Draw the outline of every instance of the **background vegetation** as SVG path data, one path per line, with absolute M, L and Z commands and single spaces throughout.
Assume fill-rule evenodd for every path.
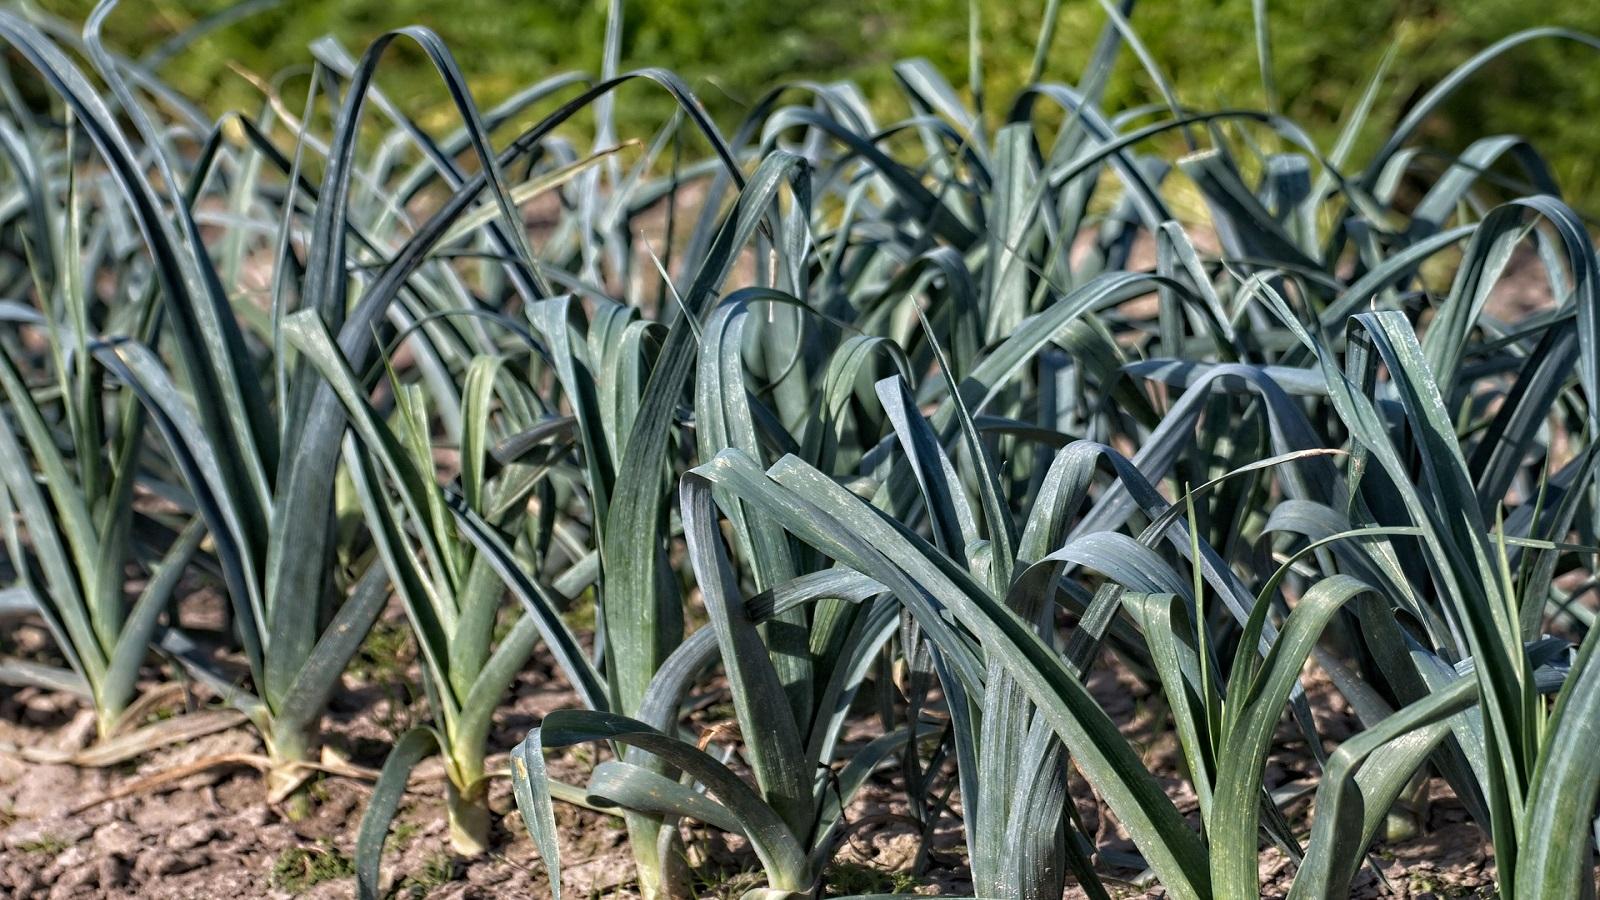
M 623 64 L 665 66 L 684 76 L 719 120 L 746 107 L 767 86 L 799 78 L 856 80 L 877 104 L 893 102 L 891 62 L 925 56 L 959 86 L 966 80 L 968 23 L 966 0 L 811 0 L 653 0 L 626 3 Z M 343 0 L 337 3 L 283 0 L 207 36 L 163 65 L 160 73 L 185 96 L 200 99 L 212 114 L 257 106 L 260 94 L 234 67 L 266 76 L 305 63 L 308 43 L 330 33 L 354 52 L 385 30 L 418 23 L 436 30 L 457 55 L 481 104 L 488 107 L 517 89 L 557 71 L 598 70 L 606 4 L 600 0 Z M 1426 89 L 1474 53 L 1512 32 L 1535 26 L 1593 27 L 1594 9 L 1588 2 L 1537 4 L 1514 0 L 1395 0 L 1378 4 L 1332 0 L 1278 0 L 1269 4 L 1280 110 L 1328 144 L 1348 103 L 1357 96 L 1391 47 L 1405 64 L 1393 66 L 1371 123 L 1393 122 Z M 1563 42 L 1537 42 L 1496 61 L 1477 77 L 1494 90 L 1461 90 L 1430 122 L 1420 141 L 1441 152 L 1456 153 L 1484 134 L 1518 133 L 1540 148 L 1573 204 L 1589 215 L 1600 209 L 1600 171 L 1596 171 L 1594 110 L 1600 103 L 1600 58 Z M 1183 100 L 1200 107 L 1262 106 L 1263 94 L 1252 36 L 1251 4 L 1242 0 L 1136 4 L 1131 20 Z M 1025 82 L 1046 0 L 981 3 L 986 81 L 994 97 L 1009 97 Z M 193 23 L 233 5 L 233 0 L 153 0 L 121 10 L 108 25 L 109 43 L 147 52 Z M 1070 81 L 1083 71 L 1104 14 L 1094 0 L 1064 0 L 1045 81 Z M 378 82 L 416 105 L 423 123 L 453 125 L 448 99 L 427 66 L 385 66 Z M 1159 99 L 1132 53 L 1121 55 L 1107 96 L 1107 109 Z M 660 94 L 639 87 L 627 92 L 618 114 L 622 129 L 664 121 L 672 104 Z M 41 7 L 76 22 L 86 17 L 93 0 L 40 0 Z M 1375 148 L 1361 144 L 1356 159 Z

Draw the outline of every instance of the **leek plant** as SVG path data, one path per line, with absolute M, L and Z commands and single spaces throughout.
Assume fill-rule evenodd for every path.
M 65 671 L 9 658 L 0 667 L 7 682 L 66 689 L 84 695 L 94 706 L 98 736 L 103 740 L 140 723 L 137 684 L 151 639 L 205 533 L 198 523 L 138 508 L 138 494 L 164 490 L 139 463 L 146 439 L 144 411 L 132 393 L 115 390 L 101 361 L 102 340 L 93 333 L 93 317 L 108 311 L 92 294 L 91 281 L 104 265 L 114 265 L 111 217 L 90 222 L 86 241 L 83 194 L 71 169 L 77 152 L 70 121 L 65 143 L 51 148 L 38 135 L 7 127 L 5 134 L 14 182 L 29 199 L 28 268 L 41 309 L 14 304 L 7 311 L 11 352 L 0 357 L 0 385 L 7 415 L 0 436 L 6 498 L 6 546 L 23 598 L 42 618 L 70 669 Z M 149 291 L 127 284 L 114 315 L 128 329 L 150 329 L 154 307 Z M 139 562 L 147 576 L 144 587 L 129 598 L 125 581 L 129 562 Z M 186 727 L 193 723 L 173 723 L 142 733 L 141 744 Z M 52 185 L 57 167 L 66 169 L 64 196 L 57 195 Z M 28 360 L 30 372 L 48 373 L 46 381 L 35 382 L 15 361 Z M 40 339 L 44 350 L 28 352 L 29 337 Z
M 485 476 L 493 457 L 487 427 L 469 429 L 460 442 L 463 463 L 459 498 L 428 482 L 434 460 L 425 395 L 416 384 L 399 387 L 392 427 L 369 405 L 329 334 L 309 311 L 301 311 L 286 324 L 289 340 L 329 378 L 345 404 L 364 451 L 347 441 L 345 455 L 375 544 L 421 644 L 425 688 L 436 717 L 434 727 L 420 727 L 400 737 L 376 788 L 362 827 L 362 891 L 375 891 L 376 855 L 411 766 L 428 750 L 437 748 L 445 759 L 448 778 L 447 810 L 453 849 L 465 856 L 486 852 L 489 820 L 485 761 L 487 733 L 502 695 L 543 636 L 586 694 L 603 704 L 601 680 L 560 615 L 558 604 L 546 588 L 531 587 L 538 600 L 496 640 L 504 585 L 497 570 L 528 556 L 503 546 L 497 534 L 519 531 L 530 496 L 551 470 L 525 447 L 495 480 Z M 507 419 L 538 411 L 537 399 L 505 374 L 503 357 L 478 357 L 469 369 L 463 414 L 484 427 L 497 390 L 506 392 Z M 513 437 L 526 439 L 530 432 L 560 435 L 547 414 L 514 429 Z M 463 532 L 469 529 L 491 544 L 483 553 Z M 391 479 L 400 498 L 397 505 L 383 479 Z M 407 532 L 419 536 L 420 549 L 412 546 Z M 517 585 L 525 589 L 533 582 L 518 578 Z
M 292 769 L 304 759 L 322 707 L 386 596 L 374 578 L 341 611 L 328 641 L 314 650 L 308 641 L 298 648 L 287 632 L 318 621 L 320 595 L 308 594 L 280 604 L 263 604 L 261 571 L 270 517 L 268 471 L 275 467 L 279 439 L 252 364 L 253 357 L 201 235 L 184 186 L 208 171 L 167 155 L 169 144 L 133 93 L 124 71 L 98 41 L 98 27 L 112 5 L 102 4 L 86 31 L 86 48 L 163 175 L 159 183 L 144 179 L 145 168 L 103 97 L 96 93 L 75 63 L 43 32 L 9 12 L 0 13 L 0 28 L 14 48 L 45 77 L 89 137 L 128 206 L 154 260 L 150 291 L 160 299 L 161 333 L 139 332 L 106 340 L 94 359 L 143 403 L 143 414 L 164 438 L 174 467 L 181 472 L 195 512 L 205 523 L 232 602 L 233 620 L 262 696 L 251 695 L 189 656 L 194 673 L 210 682 L 260 729 L 273 763 L 276 796 L 304 776 Z M 180 375 L 176 380 L 153 348 L 160 339 L 176 344 Z
M 269 797 L 304 807 L 324 710 L 372 623 L 394 597 L 415 633 L 430 723 L 398 736 L 357 835 L 357 893 L 379 896 L 382 843 L 420 759 L 442 756 L 451 848 L 468 857 L 490 851 L 491 724 L 505 693 L 542 641 L 585 708 L 550 712 L 510 754 L 515 801 L 560 896 L 556 800 L 624 814 L 641 893 L 650 900 L 692 895 L 688 820 L 743 837 L 766 878 L 754 898 L 814 896 L 826 889 L 862 789 L 893 769 L 927 864 L 939 825 L 959 819 L 979 897 L 1111 896 L 1119 880 L 1147 875 L 1174 898 L 1255 897 L 1264 842 L 1291 861 L 1294 897 L 1344 897 L 1389 817 L 1436 776 L 1491 842 L 1502 897 L 1592 896 L 1600 758 L 1589 752 L 1600 707 L 1593 613 L 1600 377 L 1600 265 L 1589 226 L 1531 147 L 1499 134 L 1445 156 L 1420 147 L 1424 122 L 1495 62 L 1536 40 L 1600 49 L 1592 36 L 1539 28 L 1491 45 L 1426 92 L 1378 139 L 1371 115 L 1399 60 L 1387 57 L 1326 148 L 1278 109 L 1265 4 L 1254 4 L 1266 108 L 1206 108 L 1139 41 L 1132 3 L 1100 3 L 1106 22 L 1076 83 L 1045 81 L 1058 11 L 1049 5 L 1030 85 L 1003 104 L 987 93 L 976 10 L 965 86 L 915 59 L 895 65 L 901 107 L 844 82 L 776 85 L 725 131 L 668 70 L 623 71 L 621 2 L 612 2 L 597 75 L 556 74 L 481 112 L 454 59 L 432 31 L 403 28 L 354 55 L 330 39 L 314 44 L 309 72 L 262 81 L 263 109 L 213 122 L 99 38 L 115 3 L 104 0 L 81 34 L 38 12 L 0 10 L 0 34 L 32 89 L 0 72 L 0 286 L 33 302 L 0 303 L 0 510 L 14 587 L 0 611 L 40 617 L 68 668 L 0 659 L 0 679 L 84 694 L 108 740 L 142 719 L 137 680 L 152 644 L 246 716 L 265 742 Z M 1086 685 L 1093 668 L 1109 664 L 1160 693 L 1194 806 L 1184 806 Z M 460 124 L 440 137 L 373 82 L 396 42 L 413 43 L 439 77 Z M 229 623 L 209 637 L 162 619 L 186 576 L 221 581 Z M 665 91 L 677 112 L 641 141 L 618 135 L 614 108 L 633 90 Z M 1291 804 L 1312 789 L 1267 781 L 1285 722 L 1321 778 L 1310 814 Z M 1362 727 L 1333 747 L 1300 679 L 1310 665 L 1325 675 Z M 1541 272 L 1553 305 L 1506 321 L 1495 295 L 1513 265 Z M 610 749 L 582 786 L 553 782 L 543 753 L 587 741 Z M 1105 109 L 1109 71 L 1126 54 L 1154 89 L 1151 106 Z M 1134 849 L 1105 846 L 1078 815 L 1085 786 L 1119 823 Z M 687 711 L 709 685 L 731 698 L 732 720 L 694 735 Z M 142 732 L 133 750 L 194 732 L 192 723 Z M 590 642 L 564 616 L 586 602 L 597 614 Z
M 1305 889 L 1340 897 L 1382 820 L 1425 759 L 1449 781 L 1510 866 L 1556 814 L 1571 838 L 1559 851 L 1535 850 L 1538 875 L 1506 869 L 1501 882 L 1535 897 L 1585 879 L 1595 771 L 1544 747 L 1549 727 L 1578 729 L 1586 684 L 1564 641 L 1539 637 L 1549 583 L 1562 556 L 1586 548 L 1563 543 L 1593 485 L 1586 450 L 1547 480 L 1527 476 L 1542 417 L 1565 416 L 1564 437 L 1584 445 L 1589 350 L 1583 348 L 1595 250 L 1575 216 L 1543 196 L 1475 216 L 1483 170 L 1516 144 L 1485 138 L 1452 163 L 1410 208 L 1395 199 L 1415 155 L 1400 148 L 1424 115 L 1493 58 L 1533 38 L 1593 39 L 1554 31 L 1521 34 L 1486 51 L 1434 89 L 1361 173 L 1345 166 L 1372 94 L 1363 97 L 1331 154 L 1274 113 L 1186 110 L 1113 8 L 1111 22 L 1096 67 L 1127 41 L 1163 92 L 1168 119 L 1106 118 L 1094 108 L 1095 68 L 1078 87 L 1032 86 L 993 136 L 938 75 L 914 63 L 898 69 L 916 116 L 884 129 L 843 89 L 816 86 L 814 103 L 781 107 L 774 91 L 737 135 L 761 134 L 763 168 L 792 146 L 819 176 L 796 182 L 796 199 L 760 233 L 753 287 L 713 307 L 684 294 L 703 358 L 695 383 L 698 466 L 681 475 L 684 542 L 721 649 L 754 787 L 706 755 L 673 743 L 677 715 L 559 714 L 528 735 L 513 770 L 524 817 L 547 859 L 556 851 L 541 748 L 604 739 L 653 754 L 656 772 L 699 783 L 710 798 L 677 797 L 670 811 L 749 836 L 775 895 L 815 891 L 824 872 L 802 800 L 818 786 L 778 760 L 812 766 L 790 689 L 806 658 L 782 647 L 793 629 L 825 644 L 804 612 L 780 624 L 767 601 L 843 567 L 876 582 L 906 610 L 900 653 L 914 666 L 926 655 L 949 717 L 975 885 L 981 895 L 1057 896 L 1067 867 L 1093 893 L 1104 858 L 1066 813 L 1064 767 L 1070 758 L 1129 832 L 1145 865 L 1174 896 L 1254 896 L 1259 829 L 1304 867 Z M 1396 721 L 1329 762 L 1342 807 L 1304 848 L 1262 778 L 1277 721 L 1286 707 L 1320 762 L 1323 745 L 1297 677 L 1313 656 L 1368 724 Z M 1186 823 L 1084 688 L 1080 677 L 1107 647 L 1167 693 L 1204 829 Z M 1536 237 L 1562 310 L 1516 329 L 1483 320 L 1482 308 L 1513 247 L 1536 215 L 1551 224 Z M 1202 197 L 1222 251 L 1209 259 L 1174 222 L 1160 184 L 1169 167 L 1135 153 L 1138 144 L 1172 131 L 1195 150 L 1177 164 Z M 830 427 L 825 375 L 881 346 L 902 372 L 873 386 L 880 409 L 849 432 Z M 1371 333 L 1409 334 L 1423 263 L 1468 244 L 1423 344 L 1378 344 L 1397 390 L 1378 396 Z M 1108 171 L 1123 189 L 1086 254 L 1075 253 Z M 1222 132 L 1260 125 L 1282 149 L 1245 162 Z M 1208 486 L 1185 520 L 1156 487 L 1176 478 Z M 1385 410 L 1405 410 L 1421 469 L 1392 447 Z M 1155 240 L 1155 272 L 1122 272 L 1140 230 Z M 922 138 L 918 171 L 885 149 L 900 134 Z M 1347 323 L 1345 375 L 1317 333 Z M 1039 139 L 1039 100 L 1065 108 L 1052 143 Z M 758 338 L 741 335 L 744 301 L 770 306 Z M 1498 528 L 1485 520 L 1517 485 L 1520 507 Z M 1408 753 L 1409 768 L 1394 762 L 1355 774 L 1369 754 Z M 1520 156 L 1534 189 L 1555 190 L 1545 169 Z M 1153 293 L 1160 301 L 1147 317 L 1124 312 L 1127 301 Z M 1431 392 L 1419 361 L 1461 383 Z M 1069 638 L 1055 637 L 1058 606 L 1078 614 Z M 1420 722 L 1429 728 L 1390 751 L 1383 742 Z M 1473 475 L 1455 435 L 1463 426 L 1473 435 Z M 1129 441 L 1132 459 L 1081 435 Z M 1447 489 L 1432 487 L 1452 458 L 1462 460 Z M 826 340 L 845 329 L 860 335 L 831 353 Z M 1453 683 L 1475 669 L 1477 696 Z M 1537 697 L 1561 694 L 1553 719 Z M 724 554 L 721 512 L 738 564 Z M 1536 592 L 1519 605 L 1512 581 Z M 746 368 L 772 380 L 743 385 Z M 591 797 L 610 787 L 597 771 Z
M 206 526 L 230 601 L 232 624 L 251 677 L 251 691 L 220 670 L 197 643 L 174 631 L 164 642 L 187 666 L 253 722 L 267 746 L 270 797 L 284 799 L 309 777 L 322 709 L 388 596 L 384 567 L 367 563 L 364 576 L 335 579 L 333 483 L 345 423 L 337 401 L 313 368 L 277 352 L 291 274 L 278 266 L 272 290 L 273 319 L 238 314 L 204 242 L 194 205 L 214 167 L 232 169 L 245 187 L 234 260 L 255 252 L 282 261 L 293 249 L 302 198 L 317 197 L 306 241 L 312 253 L 297 294 L 362 344 L 380 314 L 406 324 L 436 307 L 457 308 L 473 300 L 458 280 L 441 275 L 431 291 L 417 280 L 405 290 L 418 300 L 408 308 L 370 301 L 346 322 L 344 235 L 353 229 L 366 252 L 377 252 L 374 235 L 353 226 L 338 199 L 347 194 L 363 90 L 355 91 L 321 189 L 304 184 L 299 162 L 308 140 L 289 161 L 246 125 L 244 131 L 259 138 L 236 154 L 227 151 L 221 126 L 208 128 L 199 165 L 178 153 L 135 93 L 143 73 L 106 51 L 97 34 L 114 4 L 102 3 L 91 18 L 82 45 L 143 142 L 138 153 L 106 102 L 52 37 L 10 12 L 0 13 L 0 31 L 54 89 L 91 140 L 154 259 L 149 289 L 159 300 L 161 330 L 106 338 L 94 357 L 141 402 L 182 481 L 190 507 Z M 390 235 L 410 225 L 386 197 L 359 211 Z M 288 189 L 263 210 L 253 193 L 263 168 L 277 168 Z M 463 92 L 468 137 L 484 150 L 482 123 Z M 431 240 L 439 240 L 465 211 L 466 203 L 432 221 Z M 406 279 L 392 276 L 376 293 L 392 301 Z M 357 79 L 369 80 L 384 41 L 370 52 Z M 437 60 L 448 82 L 461 83 L 453 63 L 443 54 Z M 147 154 L 163 177 L 146 181 L 140 154 Z M 423 261 L 401 252 L 395 270 L 413 268 Z M 421 365 L 437 375 L 444 365 L 435 351 Z M 266 354 L 271 378 L 260 378 L 254 360 Z M 431 34 L 411 33 L 423 46 L 439 49 Z M 507 211 L 513 202 L 497 178 L 495 188 Z M 176 366 L 159 351 L 170 341 Z

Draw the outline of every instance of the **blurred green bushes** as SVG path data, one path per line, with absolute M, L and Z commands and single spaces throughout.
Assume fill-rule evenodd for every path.
M 778 80 L 795 78 L 856 79 L 877 103 L 896 103 L 889 63 L 908 56 L 930 57 L 957 85 L 966 85 L 968 17 L 966 0 L 806 0 L 632 0 L 626 3 L 624 65 L 661 65 L 680 72 L 724 123 Z M 306 60 L 309 41 L 332 32 L 355 54 L 382 30 L 413 23 L 428 25 L 446 38 L 485 104 L 546 75 L 571 68 L 598 70 L 605 15 L 605 0 L 287 0 L 205 37 L 164 65 L 162 75 L 213 110 L 258 107 L 261 95 L 229 67 L 231 63 L 265 76 Z M 1509 33 L 1540 24 L 1600 30 L 1600 17 L 1591 1 L 1537 5 L 1520 0 L 1394 0 L 1364 3 L 1341 0 L 1287 0 L 1269 3 L 1275 74 L 1283 111 L 1302 122 L 1319 140 L 1330 141 L 1343 111 L 1356 99 L 1391 44 L 1398 52 L 1369 131 L 1378 135 L 1416 95 L 1470 55 Z M 1571 199 L 1590 213 L 1600 213 L 1600 179 L 1594 149 L 1600 136 L 1600 55 L 1572 43 L 1544 41 L 1519 49 L 1484 72 L 1423 132 L 1428 144 L 1449 153 L 1486 134 L 1513 132 L 1527 137 L 1546 154 Z M 1264 105 L 1249 0 L 1146 1 L 1135 6 L 1131 22 L 1185 102 L 1201 107 Z M 1026 80 L 1045 0 L 980 0 L 986 93 L 998 103 Z M 107 31 L 137 55 L 233 0 L 138 0 L 119 7 Z M 1105 15 L 1094 0 L 1063 0 L 1046 78 L 1075 82 Z M 443 90 L 418 56 L 401 47 L 379 82 L 426 120 L 429 109 L 448 123 Z M 1108 98 L 1112 108 L 1156 100 L 1158 95 L 1132 55 L 1124 53 Z M 671 112 L 666 98 L 642 86 L 625 93 L 617 108 L 624 124 L 653 125 Z M 36 0 L 50 12 L 81 22 L 94 0 Z

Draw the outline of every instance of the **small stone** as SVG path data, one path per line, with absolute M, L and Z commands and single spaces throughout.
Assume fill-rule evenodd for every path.
M 123 858 L 117 855 L 108 855 L 101 858 L 97 864 L 97 870 L 99 886 L 105 891 L 109 892 L 126 884 L 128 877 L 128 867 Z
M 143 844 L 138 832 L 130 823 L 114 821 L 101 827 L 94 832 L 93 845 L 102 855 L 116 855 L 130 860 L 136 857 Z
M 206 821 L 199 821 L 180 827 L 169 834 L 166 840 L 166 846 L 173 850 L 186 850 L 201 846 L 215 839 L 220 832 L 214 823 Z

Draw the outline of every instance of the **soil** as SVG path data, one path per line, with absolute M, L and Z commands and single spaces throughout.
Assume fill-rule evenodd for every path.
M 259 741 L 242 725 L 120 766 L 98 769 L 30 762 L 0 753 L 0 896 L 20 898 L 113 897 L 178 898 L 353 897 L 350 856 L 369 785 L 358 778 L 326 776 L 312 784 L 312 814 L 294 822 L 266 803 L 261 777 L 250 767 L 216 767 L 156 790 L 97 804 L 70 816 L 62 810 L 90 802 L 147 775 L 223 754 L 259 753 Z M 515 810 L 508 779 L 496 778 L 490 797 L 496 816 L 491 853 L 473 861 L 449 855 L 439 766 L 426 763 L 417 770 L 386 847 L 383 868 L 392 896 L 442 898 L 549 897 L 547 876 Z M 919 832 L 892 769 L 883 771 L 850 808 L 851 833 L 838 852 L 829 891 L 911 890 L 930 895 L 970 895 L 959 823 L 947 814 L 934 833 L 927 865 L 914 875 Z M 1371 867 L 1358 879 L 1356 897 L 1487 897 L 1495 874 L 1487 842 L 1443 785 L 1432 788 L 1413 839 L 1374 846 Z M 405 683 L 415 675 L 401 622 L 390 614 L 369 642 L 326 717 L 326 744 L 357 765 L 377 768 L 390 742 L 427 714 Z M 631 858 L 620 819 L 558 803 L 565 895 L 586 898 L 634 898 Z M 1091 674 L 1090 689 L 1138 747 L 1182 810 L 1195 818 L 1195 799 L 1179 775 L 1179 756 L 1159 698 L 1128 672 L 1107 662 Z M 28 689 L 0 689 L 0 746 L 77 749 L 93 738 L 92 718 L 73 699 Z M 503 754 L 549 711 L 578 704 L 547 656 L 540 656 L 522 673 L 496 718 L 489 745 Z M 751 885 L 754 860 L 740 841 L 700 832 L 702 896 L 736 898 Z M 1318 772 L 1302 740 L 1286 720 L 1267 773 L 1268 786 L 1313 782 Z M 1314 666 L 1305 678 L 1318 723 L 1331 747 L 1357 729 L 1354 717 Z M 1133 852 L 1116 823 L 1079 779 L 1072 788 L 1083 820 L 1105 850 Z M 554 776 L 580 784 L 604 754 L 580 748 L 549 759 Z M 1295 871 L 1280 852 L 1269 848 L 1262 856 L 1263 894 L 1282 897 Z M 728 710 L 720 685 L 712 684 L 689 721 L 693 729 L 711 730 Z M 1118 897 L 1163 897 L 1160 888 L 1141 884 L 1138 872 L 1123 871 L 1111 886 Z M 877 727 L 863 718 L 846 733 L 847 746 Z M 1310 790 L 1288 810 L 1292 822 L 1303 823 Z M 504 755 L 492 759 L 492 768 L 504 769 Z

